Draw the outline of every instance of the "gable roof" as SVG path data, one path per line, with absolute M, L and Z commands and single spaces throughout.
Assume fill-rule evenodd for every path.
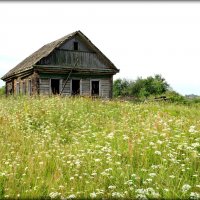
M 78 35 L 86 41 L 96 53 L 100 55 L 109 63 L 109 67 L 115 71 L 115 72 L 119 72 L 119 68 L 118 70 L 111 61 L 94 45 L 81 31 L 76 31 L 61 38 L 45 45 L 32 54 L 26 58 L 16 66 L 3 76 L 1 79 L 4 80 L 11 76 L 13 76 L 18 73 L 31 69 L 33 69 L 33 65 L 34 65 L 43 58 L 49 55 L 54 49 L 59 47 L 73 37 L 73 36 Z

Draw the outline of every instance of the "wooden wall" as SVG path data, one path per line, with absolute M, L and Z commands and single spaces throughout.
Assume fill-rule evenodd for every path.
M 111 86 L 112 88 L 110 79 L 101 79 L 101 88 L 100 86 L 101 90 L 100 96 L 106 98 L 111 98 L 112 97 L 111 92 Z
M 76 65 L 77 67 L 90 68 L 108 68 L 108 63 L 105 63 L 105 59 L 104 59 L 91 49 L 91 47 L 86 44 L 78 37 L 74 37 L 62 45 L 58 48 L 56 48 L 51 54 L 46 57 L 40 60 L 37 64 L 40 65 L 62 65 L 72 67 Z M 78 50 L 74 50 L 74 41 L 78 42 Z
M 57 49 L 48 56 L 42 59 L 36 64 L 43 65 L 62 65 L 70 67 L 75 67 L 73 66 L 84 68 L 104 68 L 102 69 L 108 68 L 105 63 L 102 62 L 99 56 L 95 53 L 84 52 L 74 51 L 69 51 L 61 50 Z
M 85 96 L 90 96 L 91 94 L 91 80 L 98 80 L 100 85 L 100 87 L 99 96 L 105 98 L 112 98 L 112 77 L 110 78 L 81 78 L 73 77 L 69 79 L 65 85 L 66 79 L 59 79 L 60 81 L 60 92 L 63 87 L 65 83 L 64 91 L 63 89 L 62 95 L 66 96 L 64 95 L 70 96 L 71 94 L 71 79 L 78 79 L 80 80 L 81 88 L 80 86 L 81 92 L 80 90 L 80 95 Z M 50 78 L 40 78 L 39 85 L 39 94 L 42 95 L 51 95 L 51 85 Z
M 73 47 L 74 43 L 74 42 L 78 42 L 79 46 L 78 44 L 79 48 L 79 51 L 92 52 L 93 52 L 90 47 L 83 42 L 82 41 L 80 38 L 80 37 L 77 36 L 73 38 L 65 43 L 58 48 L 60 49 L 69 50 L 73 50 L 74 46 Z
M 12 80 L 13 81 L 6 82 L 6 95 L 36 95 L 38 94 L 38 90 L 39 80 L 38 75 L 35 71 L 34 73 L 28 76 L 21 78 L 23 77 L 19 77 Z
M 90 96 L 90 78 L 84 78 L 86 79 L 82 79 L 82 95 L 85 96 Z
M 10 82 L 6 82 L 6 95 L 14 94 L 13 93 L 13 81 L 8 81 Z

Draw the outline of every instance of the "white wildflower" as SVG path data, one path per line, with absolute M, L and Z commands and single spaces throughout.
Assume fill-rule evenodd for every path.
M 108 134 L 107 137 L 107 138 L 112 139 L 114 137 L 114 133 L 112 132 Z
M 160 196 L 158 192 L 157 194 L 153 188 L 148 188 L 146 189 L 146 193 L 149 197 L 149 195 L 153 197 L 154 198 L 158 198 Z
M 34 186 L 33 190 L 35 190 L 36 191 L 38 187 L 39 186 Z
M 59 188 L 62 189 L 65 187 L 62 185 L 60 185 Z
M 97 194 L 94 192 L 92 193 L 90 193 L 90 197 L 92 198 L 96 198 Z
M 123 140 L 128 140 L 130 138 L 126 135 L 123 135 Z
M 152 183 L 152 179 L 146 179 L 146 181 L 150 183 L 151 181 Z
M 164 142 L 160 140 L 157 141 L 158 144 L 162 144 Z
M 130 185 L 128 186 L 133 185 L 133 181 L 131 180 L 126 181 L 124 184 L 127 185 Z
M 149 142 L 149 145 L 152 146 L 156 143 L 153 142 Z
M 136 199 L 147 200 L 148 199 L 145 194 L 142 194 L 140 193 L 136 195 Z
M 160 168 L 160 166 L 158 165 L 152 165 L 151 168 L 156 169 Z
M 132 174 L 131 177 L 136 177 L 136 174 Z
M 69 199 L 73 199 L 77 197 L 73 194 L 70 195 L 66 198 Z
M 200 145 L 197 141 L 196 143 L 192 143 L 191 146 L 195 148 L 200 146 Z
M 156 175 L 156 173 L 150 173 L 149 176 L 151 177 L 155 177 Z
M 196 187 L 200 188 L 200 185 L 196 185 Z
M 186 192 L 192 187 L 188 184 L 184 184 L 182 187 L 182 191 L 185 192 Z
M 190 126 L 189 131 L 190 133 L 194 133 L 198 131 L 195 130 L 195 126 Z
M 161 155 L 161 152 L 159 151 L 155 151 L 156 156 L 157 155 Z
M 124 196 L 124 195 L 118 192 L 113 192 L 112 195 L 112 197 L 121 198 L 125 197 Z
M 135 190 L 136 194 L 136 199 L 140 199 L 145 200 L 147 199 L 145 192 L 146 193 L 145 189 L 137 189 Z
M 116 186 L 113 186 L 112 185 L 108 186 L 108 189 L 112 189 L 110 190 L 116 189 Z
M 51 196 L 49 197 L 53 199 L 58 197 L 59 195 L 60 197 L 60 193 L 56 192 L 52 192 L 48 195 Z
M 6 176 L 6 173 L 2 172 L 0 175 L 1 176 Z
M 106 172 L 112 171 L 112 168 L 109 168 L 105 169 L 105 173 Z
M 95 159 L 94 161 L 96 162 L 100 162 L 102 160 L 100 159 Z
M 196 192 L 191 192 L 190 195 L 190 199 L 196 200 L 200 199 L 200 194 Z

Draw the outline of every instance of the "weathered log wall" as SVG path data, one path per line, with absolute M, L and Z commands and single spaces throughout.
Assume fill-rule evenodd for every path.
M 58 48 L 60 49 L 69 50 L 74 50 L 74 42 L 78 42 L 78 50 L 81 51 L 89 52 L 93 52 L 90 47 L 83 42 L 82 41 L 79 37 L 75 37 L 70 40 L 66 42 Z
M 99 96 L 105 98 L 112 98 L 112 87 L 113 83 L 112 81 L 112 77 L 108 78 L 95 78 L 97 79 L 91 78 L 83 78 L 71 77 L 66 83 L 66 79 L 59 79 L 60 81 L 60 91 L 63 89 L 62 94 L 62 95 L 67 96 L 65 95 L 70 96 L 71 94 L 71 80 L 74 79 L 79 79 L 80 81 L 80 95 L 85 96 L 90 96 L 91 94 L 91 81 L 94 80 L 98 80 L 99 82 Z M 39 85 L 39 94 L 44 95 L 50 95 L 52 94 L 51 89 L 51 83 L 50 78 L 40 78 Z M 63 86 L 65 85 L 65 87 Z M 64 87 L 64 90 L 63 88 Z
M 104 59 L 93 51 L 90 46 L 81 41 L 80 37 L 76 37 L 66 42 L 58 48 L 57 48 L 48 56 L 40 60 L 37 64 L 40 65 L 63 65 L 67 66 L 72 67 L 76 65 L 77 67 L 90 68 L 107 68 L 107 64 L 106 64 Z M 74 50 L 74 42 L 78 42 L 78 50 Z
M 12 81 L 6 83 L 6 95 L 27 95 L 36 95 L 38 94 L 39 84 L 39 78 L 37 73 L 35 71 L 34 73 L 28 76 L 22 78 L 20 77 L 17 78 L 12 80 Z
M 101 60 L 100 56 L 98 54 L 94 53 L 87 52 L 73 51 L 69 51 L 57 49 L 48 56 L 42 59 L 36 64 L 43 65 L 62 65 L 70 67 L 75 67 L 73 66 L 84 68 L 104 68 L 102 69 L 108 68 Z

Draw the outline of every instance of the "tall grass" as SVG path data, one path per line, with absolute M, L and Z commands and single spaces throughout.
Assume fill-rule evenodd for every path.
M 93 100 L 82 98 L 25 98 L 0 98 L 0 198 L 72 198 L 158 198 L 173 199 L 178 198 L 183 199 L 187 198 L 200 199 L 200 184 L 199 180 L 200 170 L 200 117 L 200 104 L 193 106 L 176 105 L 165 103 L 151 103 L 135 104 L 127 102 Z

